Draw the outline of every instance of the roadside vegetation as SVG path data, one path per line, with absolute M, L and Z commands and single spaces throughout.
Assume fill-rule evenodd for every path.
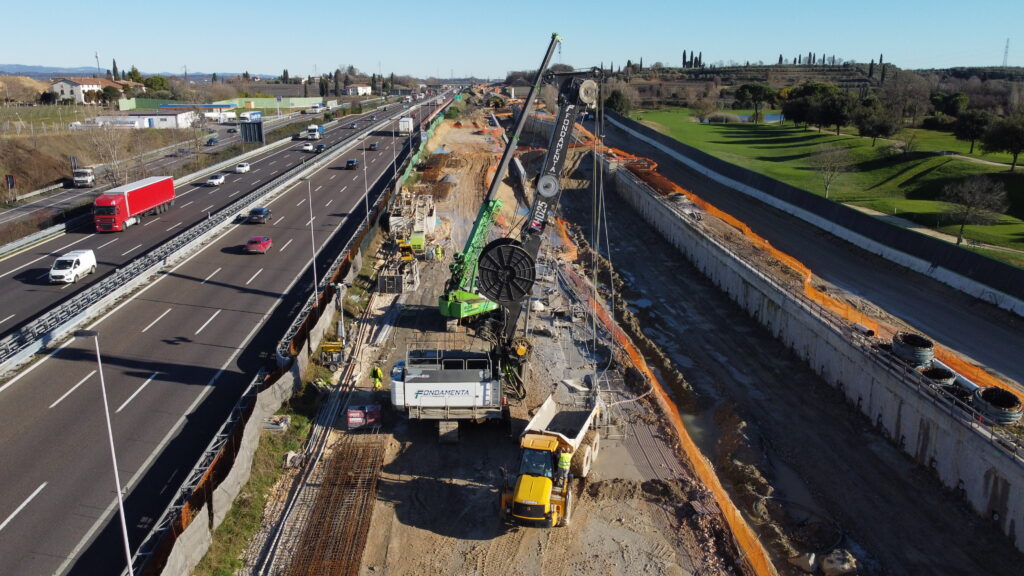
M 242 567 L 241 556 L 252 538 L 260 528 L 264 509 L 273 488 L 281 476 L 285 454 L 290 451 L 299 451 L 310 431 L 310 422 L 315 413 L 316 399 L 319 395 L 318 389 L 308 382 L 278 414 L 289 416 L 291 420 L 290 426 L 283 432 L 262 431 L 258 447 L 253 458 L 250 478 L 233 503 L 230 511 L 215 532 L 209 550 L 193 572 L 194 576 L 232 576 Z M 302 408 L 296 411 L 295 404 Z
M 917 140 L 917 149 L 908 153 L 905 149 L 905 141 L 890 140 L 872 147 L 870 139 L 815 130 L 791 125 L 738 123 L 702 124 L 695 121 L 693 112 L 687 109 L 635 110 L 633 117 L 680 141 L 719 158 L 819 195 L 825 195 L 820 171 L 814 165 L 814 160 L 822 154 L 822 147 L 840 147 L 848 151 L 849 163 L 830 186 L 829 199 L 865 207 L 884 213 L 908 219 L 956 236 L 960 223 L 953 217 L 954 206 L 942 199 L 947 186 L 971 176 L 985 175 L 1004 186 L 1009 196 L 1008 211 L 990 224 L 968 224 L 964 231 L 965 238 L 985 243 L 1024 250 L 1024 174 L 1008 171 L 1008 166 L 983 164 L 955 157 L 935 154 L 946 139 L 931 136 Z M 931 132 L 917 128 L 916 133 Z M 914 135 L 899 134 L 905 139 Z
M 1024 252 L 1024 175 L 1019 168 L 1024 150 L 1024 68 L 963 68 L 910 71 L 884 61 L 884 55 L 866 64 L 814 52 L 778 57 L 777 64 L 708 63 L 702 52 L 684 52 L 682 67 L 668 67 L 659 62 L 645 67 L 642 61 L 604 69 L 604 105 L 717 157 L 829 199 L 904 218 L 953 236 L 965 247 L 1019 265 Z M 982 191 L 971 195 L 973 207 L 964 203 L 961 184 L 980 178 L 972 188 Z

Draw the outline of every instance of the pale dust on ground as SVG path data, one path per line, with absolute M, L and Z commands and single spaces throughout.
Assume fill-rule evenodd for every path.
M 701 558 L 699 538 L 680 525 L 683 502 L 666 503 L 637 488 L 620 493 L 601 488 L 614 479 L 615 462 L 601 461 L 608 467 L 600 478 L 579 489 L 571 526 L 551 529 L 501 527 L 498 511 L 498 487 L 502 479 L 500 468 L 515 468 L 519 448 L 500 425 L 463 425 L 458 445 L 439 445 L 436 440 L 436 430 L 431 424 L 399 420 L 387 445 L 369 536 L 362 560 L 361 574 L 417 575 L 421 574 L 480 575 L 535 574 L 553 575 L 602 574 L 632 576 L 689 574 L 690 558 Z M 451 128 L 448 121 L 428 144 L 435 151 L 441 143 L 467 162 L 458 172 L 459 183 L 446 200 L 438 203 L 439 216 L 452 221 L 455 238 L 447 243 L 448 253 L 461 248 L 486 190 L 485 170 L 500 157 L 501 146 L 471 127 Z M 424 286 L 408 305 L 435 306 L 441 283 L 447 278 L 447 266 L 427 263 L 421 274 Z M 540 377 L 529 383 L 527 400 L 513 414 L 521 426 L 550 390 L 550 386 L 537 383 L 545 370 L 534 369 Z M 505 222 L 511 225 L 517 216 L 517 202 L 510 187 L 502 185 Z M 437 328 L 417 324 L 414 338 Z M 714 564 L 701 574 L 726 574 Z M 639 486 L 636 480 L 623 481 Z

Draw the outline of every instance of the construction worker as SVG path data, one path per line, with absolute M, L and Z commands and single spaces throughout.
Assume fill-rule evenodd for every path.
M 556 451 L 557 459 L 556 480 L 560 483 L 564 483 L 567 479 L 570 467 L 572 457 L 572 453 L 566 450 L 560 448 Z
M 383 377 L 382 371 L 379 365 L 375 365 L 371 371 L 371 376 L 373 379 L 374 383 L 373 387 L 374 391 L 378 391 L 381 389 L 381 385 Z
M 443 260 L 443 249 L 442 247 L 439 243 L 435 248 L 435 255 L 437 260 L 439 261 Z

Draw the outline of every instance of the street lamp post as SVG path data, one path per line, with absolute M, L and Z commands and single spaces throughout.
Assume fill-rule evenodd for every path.
M 368 181 L 367 177 L 366 154 L 366 143 L 362 146 L 364 181 L 364 208 L 366 212 L 366 219 L 367 227 L 369 227 L 369 216 L 368 193 Z
M 96 356 L 101 385 L 101 392 L 112 460 L 118 506 L 127 566 L 129 576 L 133 576 L 132 558 L 128 536 L 121 485 L 118 470 L 109 409 L 98 339 L 98 331 L 92 330 L 76 330 L 73 335 L 78 338 L 93 337 L 95 346 Z
M 315 242 L 313 223 L 314 216 L 313 215 L 311 193 L 311 185 L 308 179 L 307 182 L 307 186 L 310 217 L 310 228 L 311 240 L 312 260 L 311 258 L 313 276 L 314 298 L 314 311 L 317 311 L 318 285 L 315 260 L 316 255 Z

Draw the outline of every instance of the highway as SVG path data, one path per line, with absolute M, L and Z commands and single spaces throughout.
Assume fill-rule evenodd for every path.
M 248 160 L 252 167 L 250 172 L 242 174 L 228 172 L 225 184 L 215 187 L 205 187 L 202 179 L 194 184 L 179 184 L 176 189 L 175 206 L 158 218 L 148 217 L 140 224 L 121 232 L 99 234 L 92 227 L 60 236 L 0 261 L 0 293 L 7 295 L 0 311 L 0 338 L 6 335 L 110 272 L 155 247 L 247 193 L 270 181 L 293 166 L 312 159 L 313 154 L 301 150 L 302 141 L 295 141 L 285 146 L 264 152 Z M 97 255 L 97 273 L 86 277 L 74 285 L 49 285 L 47 274 L 54 259 L 65 252 L 76 249 L 93 249 Z M 366 117 L 376 112 L 371 111 L 364 114 L 347 116 L 327 130 L 321 142 L 331 145 L 347 140 L 357 132 L 347 127 L 355 120 L 366 126 Z M 388 109 L 393 112 L 396 104 Z
M 103 183 L 105 179 L 101 175 L 98 179 L 100 184 L 93 188 L 66 188 L 49 193 L 42 197 L 0 211 L 0 224 L 16 221 L 39 211 L 58 211 L 79 206 L 86 200 L 111 187 Z M 161 173 L 164 168 L 181 162 L 181 158 L 175 150 L 191 145 L 187 140 L 175 144 L 166 146 L 158 150 L 146 152 L 137 156 L 126 159 L 128 163 L 144 162 L 147 175 Z M 208 127 L 217 132 L 215 134 L 221 142 L 214 147 L 204 148 L 199 152 L 214 151 L 236 144 L 240 139 L 239 135 L 226 132 L 229 126 L 222 124 L 213 124 Z M 300 117 L 298 112 L 277 116 L 271 116 L 263 120 L 267 132 Z M 299 123 L 296 123 L 296 133 L 299 129 Z
M 605 130 L 605 141 L 610 145 L 655 160 L 661 173 L 723 210 L 737 217 L 774 246 L 795 257 L 808 266 L 816 276 L 868 301 L 913 326 L 946 347 L 960 352 L 1024 385 L 1024 365 L 1018 359 L 1024 339 L 1024 319 L 1003 311 L 925 276 L 896 265 L 856 247 L 812 225 L 699 175 L 655 148 L 630 136 L 608 123 Z
M 370 202 L 380 193 L 379 176 L 391 174 L 394 154 L 404 153 L 405 137 L 392 138 L 390 127 L 377 131 L 319 171 L 267 203 L 275 217 L 267 224 L 232 224 L 226 232 L 89 326 L 98 332 L 121 482 L 126 486 L 127 523 L 133 551 L 148 532 L 260 366 L 276 344 L 312 287 L 310 228 L 319 254 L 316 266 L 322 271 L 365 218 L 363 195 L 369 182 Z M 124 562 L 94 346 L 92 338 L 73 340 L 0 386 L 0 490 L 0 555 L 3 574 L 119 574 Z M 189 188 L 180 205 L 141 230 L 169 231 L 180 227 L 187 208 L 198 207 L 191 215 L 203 214 L 207 204 L 239 193 L 303 157 L 295 145 L 260 159 L 260 170 L 232 178 L 221 189 Z M 271 236 L 274 244 L 266 254 L 246 254 L 241 250 L 247 238 L 258 235 Z M 352 135 L 349 128 L 331 130 L 333 142 Z M 359 169 L 345 170 L 347 158 L 360 158 Z M 362 150 L 373 140 L 381 145 L 376 152 Z M 129 237 L 98 236 L 105 242 Z M 105 252 L 116 253 L 135 239 Z M 96 236 L 82 235 L 80 241 L 95 241 Z

